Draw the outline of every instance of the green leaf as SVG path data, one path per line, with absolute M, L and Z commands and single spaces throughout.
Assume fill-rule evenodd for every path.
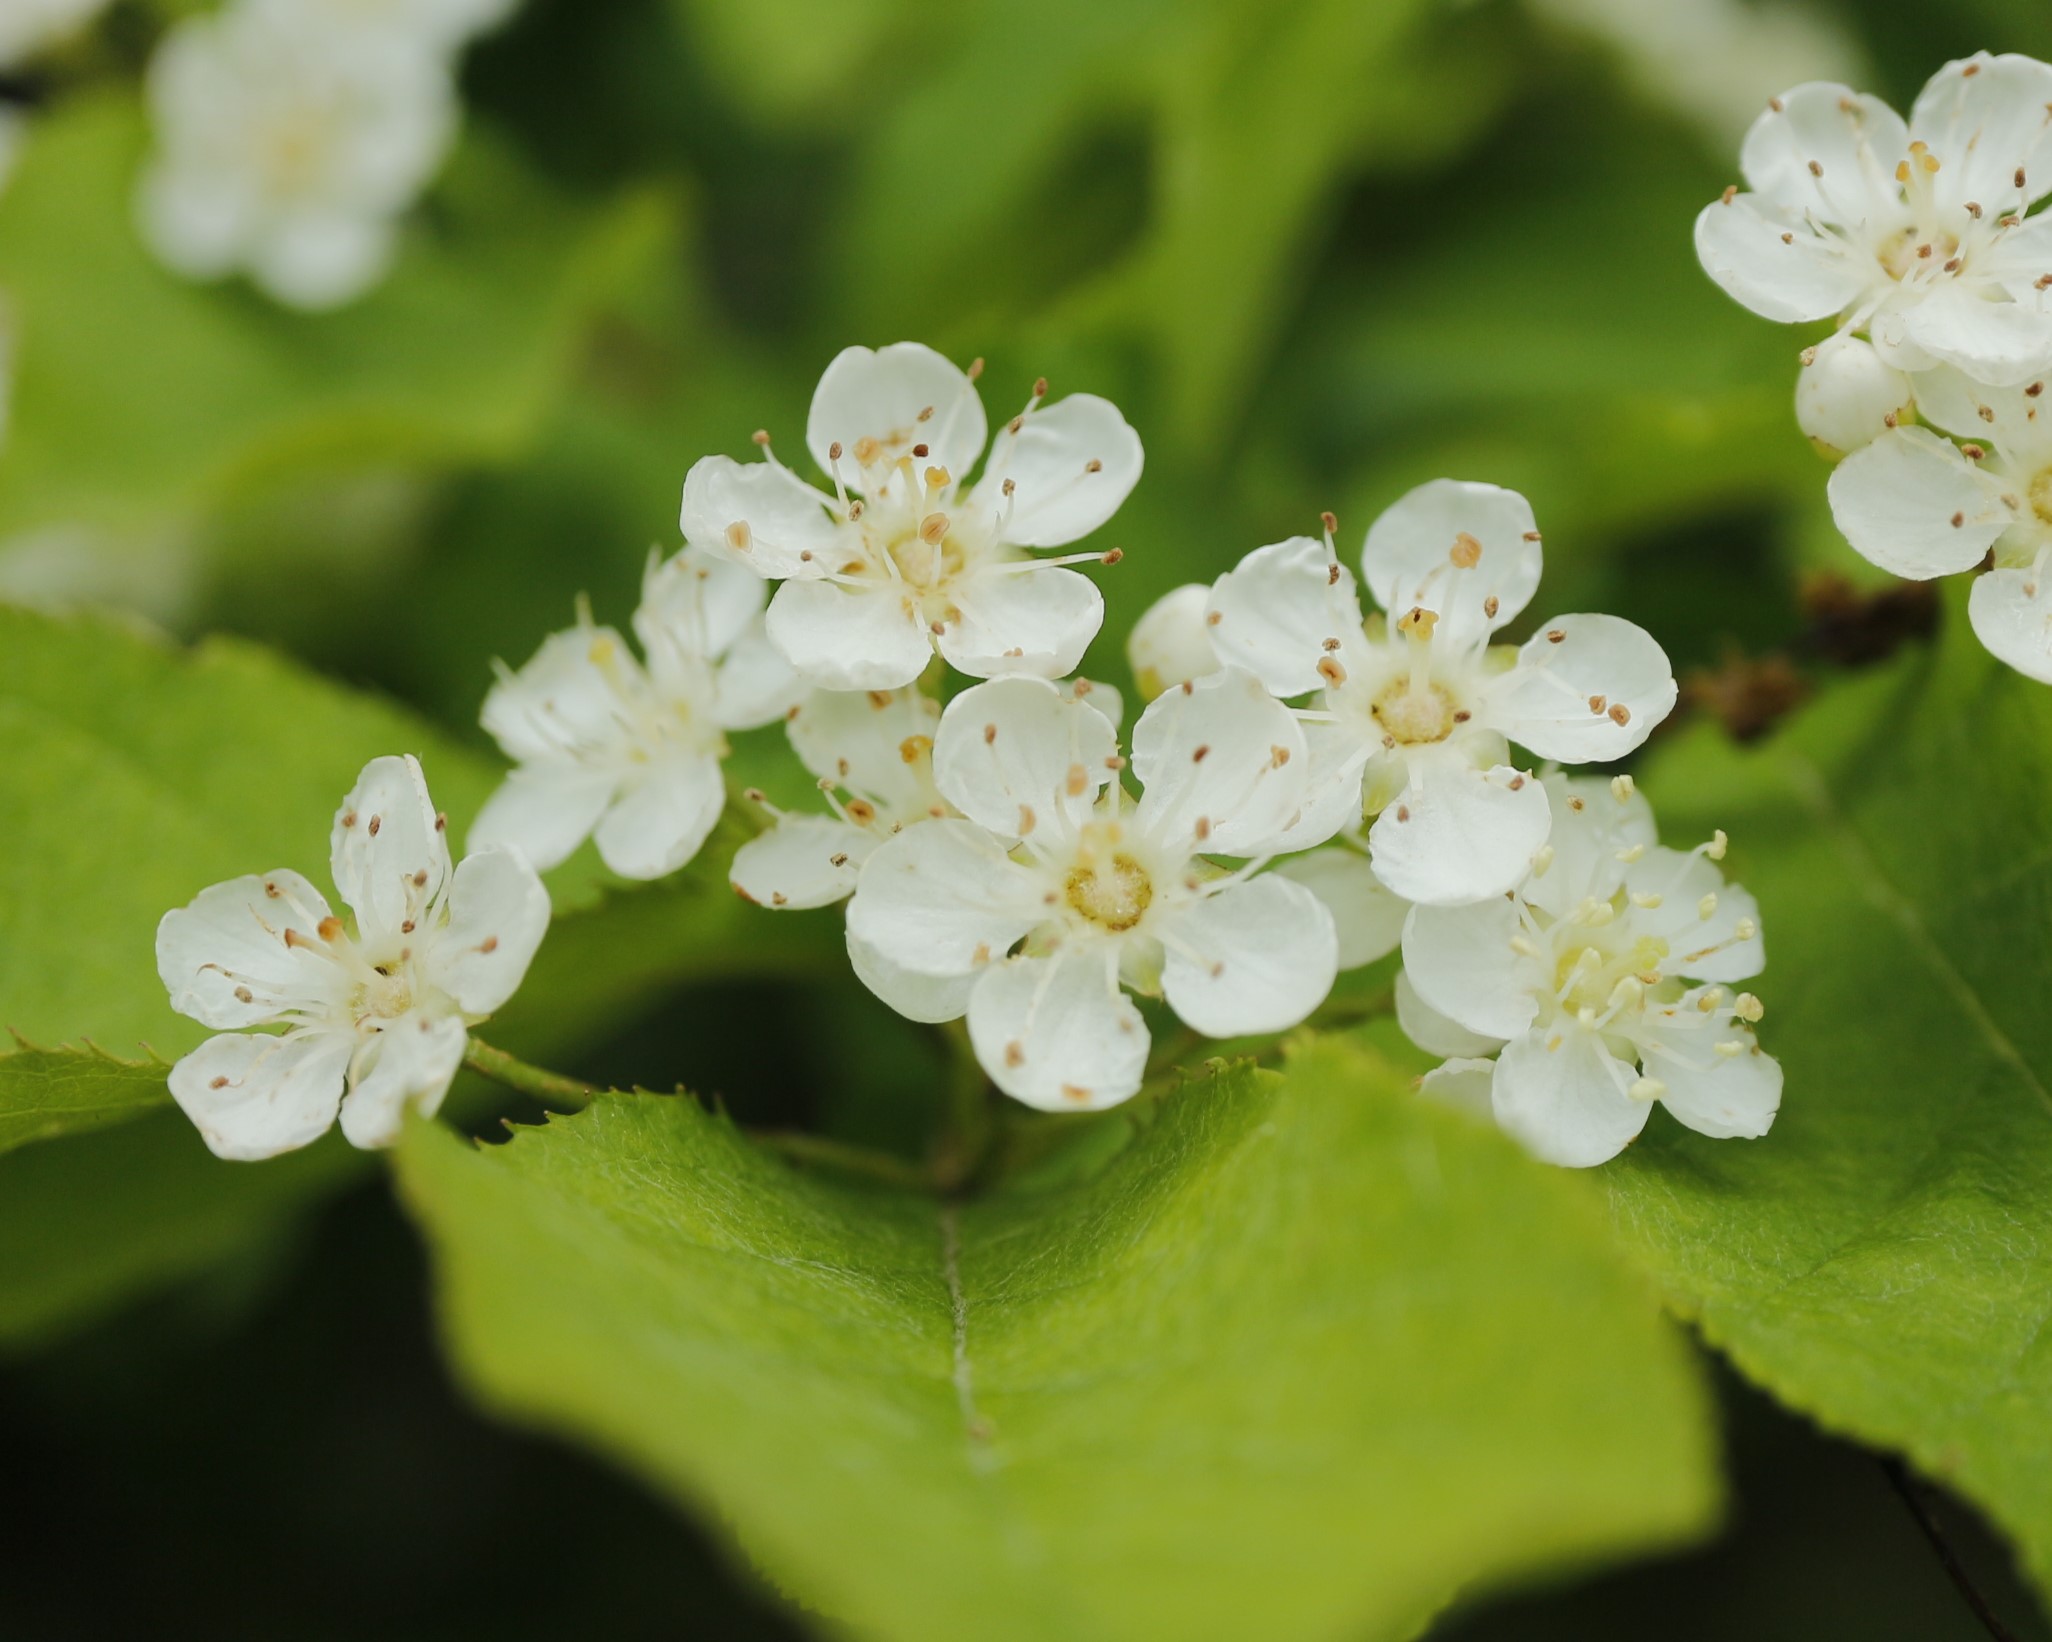
M 1832 1430 L 1906 1452 L 1918 1466 L 1981 1504 L 2018 1542 L 2042 1589 L 2052 1590 L 2052 1020 L 2044 990 L 2052 965 L 2052 860 L 2043 843 L 2052 801 L 2052 692 L 2005 669 L 1981 652 L 1955 602 L 1945 646 L 1833 691 L 1768 747 L 1743 753 L 1702 732 L 1671 745 L 1645 782 L 1673 839 L 1729 828 L 1734 875 L 1760 898 L 1770 963 L 1757 987 L 1769 1007 L 1762 1038 L 1787 1069 L 1785 1100 L 1772 1135 L 1756 1143 L 1708 1142 L 1659 1121 L 1607 1176 L 1619 1230 L 1644 1250 L 1677 1303 L 1746 1374 Z
M 1716 1494 L 1703 1396 L 1686 1352 L 1617 1263 L 1583 1181 L 1534 1167 L 1489 1131 L 1416 1099 L 1390 1064 L 1360 1045 L 1330 1039 L 1298 1051 L 1283 1076 L 1238 1065 L 1110 1119 L 1133 1138 L 1081 1180 L 959 1204 L 797 1172 L 688 1099 L 621 1095 L 490 1148 L 417 1124 L 399 1153 L 401 1183 L 436 1252 L 446 1329 L 459 1365 L 486 1401 L 516 1418 L 583 1437 L 734 1530 L 743 1545 L 796 1599 L 867 1636 L 1015 1638 L 1410 1637 L 1458 1588 L 1674 1543 L 1706 1527 Z
M 48 524 L 135 532 L 197 513 L 246 483 L 296 466 L 388 463 L 423 466 L 510 455 L 538 424 L 594 303 L 662 232 L 662 207 L 646 197 L 604 209 L 574 205 L 544 187 L 485 139 L 473 136 L 452 167 L 390 280 L 366 300 L 331 316 L 293 315 L 239 284 L 196 286 L 161 269 L 134 232 L 132 194 L 148 141 L 142 112 L 125 96 L 107 93 L 72 100 L 37 121 L 18 174 L 0 206 L 0 282 L 18 333 L 14 414 L 0 481 L 0 535 Z
M 22 1351 L 95 1320 L 137 1296 L 287 1239 L 308 1205 L 361 1175 L 369 1159 L 336 1137 L 263 1165 L 222 1164 L 199 1143 L 184 1115 L 172 1109 L 83 1135 L 0 1153 L 0 1352 Z
M 45 1050 L 26 1046 L 18 1052 L 0 1056 L 0 1154 L 34 1142 L 74 1135 L 133 1119 L 169 1102 L 164 1064 L 124 1061 L 95 1050 Z

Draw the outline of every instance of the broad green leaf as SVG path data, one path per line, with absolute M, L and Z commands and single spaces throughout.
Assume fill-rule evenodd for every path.
M 27 1144 L 81 1134 L 147 1114 L 169 1101 L 163 1064 L 124 1061 L 92 1049 L 47 1050 L 25 1046 L 16 1052 L 0 1055 L 0 1155 Z
M 1644 1250 L 1678 1305 L 1746 1374 L 1832 1430 L 1906 1452 L 1918 1466 L 1981 1504 L 2016 1540 L 2042 1588 L 2052 1591 L 2052 1018 L 2044 990 L 2052 965 L 2052 871 L 2043 818 L 2052 811 L 2052 692 L 2003 668 L 1980 651 L 1956 602 L 1941 653 L 1910 655 L 1880 674 L 1839 686 L 1768 746 L 1747 754 L 1699 732 L 1672 745 L 1645 779 L 1671 841 L 1728 827 L 1735 875 L 1759 896 L 1768 947 L 1763 1042 L 1786 1066 L 1785 1103 L 1770 1137 L 1754 1143 L 1704 1141 L 1659 1121 L 1607 1176 L 1619 1231 Z
M 798 1600 L 859 1634 L 897 1638 L 1406 1638 L 1459 1587 L 1670 1544 L 1702 1530 L 1715 1509 L 1710 1430 L 1689 1356 L 1617 1263 L 1583 1181 L 1536 1168 L 1485 1128 L 1423 1103 L 1372 1049 L 1333 1039 L 1299 1049 L 1281 1076 L 1241 1064 L 1109 1120 L 1133 1138 L 1083 1177 L 960 1204 L 797 1172 L 688 1099 L 619 1095 L 491 1148 L 418 1124 L 400 1149 L 401 1184 L 436 1253 L 446 1329 L 460 1367 L 487 1402 L 515 1418 L 582 1437 L 733 1530 L 747 1551 Z
M 220 1263 L 264 1250 L 294 1235 L 294 1227 L 309 1205 L 361 1175 L 368 1159 L 334 1135 L 313 1147 L 261 1165 L 229 1165 L 217 1160 L 199 1143 L 183 1114 L 170 1109 L 102 1130 L 0 1153 L 0 1355 L 29 1348 L 100 1317 L 134 1296 L 201 1274 Z
M 455 161 L 389 282 L 362 302 L 333 315 L 293 315 L 241 285 L 195 286 L 161 269 L 135 234 L 132 195 L 148 138 L 142 113 L 128 97 L 106 92 L 70 101 L 37 122 L 13 184 L 0 204 L 0 283 L 19 338 L 13 418 L 0 479 L 0 535 L 45 524 L 133 531 L 199 512 L 243 483 L 295 465 L 387 463 L 422 466 L 509 455 L 538 423 L 593 305 L 662 233 L 662 209 L 647 198 L 604 209 L 572 204 L 544 187 L 480 136 Z

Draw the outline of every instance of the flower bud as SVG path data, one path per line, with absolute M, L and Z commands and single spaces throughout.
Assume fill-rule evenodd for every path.
M 1808 357 L 1796 381 L 1795 406 L 1798 423 L 1822 456 L 1835 461 L 1871 443 L 1888 428 L 1915 421 L 1914 395 L 1909 376 L 1884 363 L 1870 342 L 1841 335 L 1819 345 Z
M 1206 611 L 1212 589 L 1207 584 L 1196 583 L 1179 586 L 1155 602 L 1137 621 L 1128 639 L 1127 654 L 1142 697 L 1150 701 L 1168 689 L 1217 671 L 1220 664 L 1209 640 Z

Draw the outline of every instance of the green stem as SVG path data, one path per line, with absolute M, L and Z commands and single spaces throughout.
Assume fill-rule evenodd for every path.
M 569 1106 L 577 1110 L 589 1104 L 600 1091 L 588 1084 L 529 1064 L 472 1036 L 467 1043 L 464 1056 L 465 1064 L 483 1076 L 546 1104 Z
M 957 1020 L 939 1028 L 950 1054 L 942 1128 L 934 1144 L 928 1185 L 950 1196 L 962 1192 L 989 1162 L 997 1131 L 990 1100 L 990 1084 L 970 1044 L 965 1025 Z

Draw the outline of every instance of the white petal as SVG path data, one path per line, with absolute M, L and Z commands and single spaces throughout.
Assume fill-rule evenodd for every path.
M 1189 904 L 1161 927 L 1166 952 L 1161 977 L 1165 999 L 1185 1023 L 1210 1037 L 1227 1037 L 1284 1030 L 1304 1020 L 1328 996 L 1338 969 L 1337 937 L 1331 910 L 1305 886 L 1274 874 L 1251 879 Z
M 1462 1111 L 1475 1118 L 1494 1120 L 1492 1090 L 1495 1064 L 1492 1059 L 1454 1058 L 1426 1073 L 1419 1081 L 1418 1087 L 1421 1094 Z
M 1031 547 L 1056 547 L 1077 541 L 1106 524 L 1138 483 L 1144 462 L 1140 439 L 1111 402 L 1092 394 L 1075 394 L 1025 414 L 1015 435 L 1009 422 L 994 442 L 989 463 L 974 492 L 977 503 L 992 509 L 1004 542 Z M 1014 484 L 1008 501 L 1000 488 L 1007 478 Z
M 591 834 L 616 792 L 620 780 L 611 769 L 590 769 L 566 760 L 553 759 L 513 770 L 485 804 L 466 839 L 472 851 L 504 845 L 514 845 L 541 870 L 558 866 Z
M 298 873 L 281 870 L 266 875 L 250 875 L 204 889 L 187 907 L 168 912 L 159 923 L 156 939 L 157 968 L 175 1010 L 219 1031 L 270 1022 L 294 1007 L 316 1007 L 334 990 L 334 965 L 308 948 L 331 909 L 318 891 Z M 298 943 L 287 944 L 287 932 L 296 932 Z
M 780 719 L 812 689 L 767 636 L 766 623 L 758 619 L 737 637 L 714 673 L 714 711 L 721 729 L 751 730 Z
M 952 615 L 934 643 L 951 666 L 972 677 L 985 678 L 1017 673 L 1049 678 L 1072 672 L 1103 624 L 1102 593 L 1086 575 L 1056 565 L 1021 569 L 990 565 L 955 581 L 952 598 Z
M 1290 857 L 1276 864 L 1275 872 L 1302 885 L 1318 898 L 1333 917 L 1338 939 L 1338 968 L 1345 970 L 1371 963 L 1395 950 L 1401 940 L 1408 904 L 1380 883 L 1365 855 L 1350 847 L 1333 846 Z
M 877 835 L 833 817 L 786 815 L 772 829 L 742 845 L 734 857 L 729 878 L 736 890 L 754 903 L 775 908 L 805 909 L 829 905 L 853 894 L 860 866 L 879 842 Z
M 1710 982 L 1738 982 L 1756 976 L 1766 967 L 1759 908 L 1755 898 L 1739 885 L 1726 883 L 1716 866 L 1702 856 L 1656 846 L 1627 869 L 1623 887 L 1641 903 L 1630 910 L 1631 928 L 1666 941 L 1669 951 L 1661 966 L 1665 972 Z M 1742 941 L 1738 934 L 1741 924 L 1750 925 L 1753 933 Z M 1655 897 L 1658 905 L 1648 907 L 1642 902 Z
M 2019 302 L 2000 300 L 1952 281 L 1937 287 L 1903 314 L 1903 322 L 1909 339 L 1934 359 L 1954 365 L 1977 380 L 1996 387 L 2021 384 L 2052 369 L 2052 314 Z
M 724 555 L 770 579 L 814 574 L 837 561 L 837 543 L 847 528 L 826 512 L 830 498 L 777 463 L 766 461 L 742 464 L 722 455 L 700 459 L 687 473 L 682 494 L 681 527 L 686 541 L 698 551 Z
M 396 1143 L 409 1103 L 425 1117 L 437 1112 L 462 1060 L 468 1038 L 462 1021 L 454 1016 L 435 1019 L 415 1013 L 389 1022 L 359 1057 L 350 1090 L 342 1102 L 340 1122 L 349 1143 L 361 1149 L 384 1148 Z
M 1728 1057 L 1713 1055 L 1706 1067 L 1663 1056 L 1647 1061 L 1646 1071 L 1664 1085 L 1661 1101 L 1684 1126 L 1712 1138 L 1756 1138 L 1767 1133 L 1779 1108 L 1784 1077 L 1777 1059 L 1760 1051 L 1752 1033 L 1739 1026 L 1720 1034 L 1724 1041 L 1744 1044 L 1745 1052 Z
M 1116 733 L 1100 713 L 1066 699 L 1053 683 L 1033 678 L 1006 678 L 975 686 L 955 698 L 943 713 L 933 746 L 933 774 L 939 791 L 963 814 L 999 836 L 1018 837 L 1051 823 L 1074 827 L 1086 820 L 1100 790 L 1114 777 L 1108 763 L 1117 753 Z
M 285 305 L 313 313 L 344 306 L 366 292 L 384 277 L 396 256 L 397 228 L 389 217 L 344 210 L 298 211 L 270 224 L 249 250 L 250 276 L 259 287 Z
M 951 976 L 937 977 L 918 974 L 894 964 L 850 932 L 845 939 L 853 973 L 876 997 L 904 1017 L 919 1023 L 934 1024 L 960 1019 L 967 1012 L 969 997 L 982 973 L 980 969 Z
M 1520 649 L 1514 669 L 1488 682 L 1484 715 L 1489 726 L 1541 757 L 1571 763 L 1613 760 L 1634 751 L 1673 708 L 1679 691 L 1664 649 L 1635 623 L 1604 614 L 1578 614 L 1553 618 Z
M 1980 53 L 1948 64 L 1928 81 L 1912 108 L 1908 134 L 1927 143 L 1942 164 L 1933 181 L 1941 207 L 1959 208 L 1966 201 L 1978 202 L 1989 217 L 2020 210 L 2052 188 L 2052 137 L 2048 137 L 2047 109 L 2052 106 L 2052 67 L 2023 55 Z M 2025 187 L 2018 189 L 2014 174 L 2021 168 L 2026 176 Z
M 1144 832 L 1177 846 L 1232 856 L 1249 856 L 1267 851 L 1302 810 L 1310 785 L 1308 749 L 1299 721 L 1248 673 L 1231 666 L 1158 697 L 1142 714 L 1132 738 L 1132 765 L 1145 788 L 1135 817 Z
M 1868 272 L 1851 256 L 1807 227 L 1800 219 L 1780 213 L 1748 194 L 1713 202 L 1701 209 L 1694 228 L 1695 250 L 1706 273 L 1738 303 L 1765 318 L 1786 324 L 1834 316 L 1858 300 L 1871 281 Z
M 356 912 L 363 939 L 372 944 L 397 934 L 400 925 L 441 896 L 452 869 L 444 829 L 431 800 L 419 762 L 409 755 L 377 758 L 364 768 L 355 787 L 338 810 L 331 831 L 331 870 L 342 899 Z
M 1623 858 L 1658 844 L 1657 828 L 1649 803 L 1634 785 L 1625 789 L 1622 799 L 1610 780 L 1551 772 L 1542 779 L 1548 792 L 1551 820 L 1543 871 L 1536 868 L 1518 888 L 1519 897 L 1557 918 L 1566 916 L 1587 899 L 1610 901 L 1623 884 L 1629 863 Z
M 528 861 L 514 848 L 487 848 L 467 857 L 457 866 L 451 885 L 449 923 L 435 936 L 430 977 L 467 1016 L 484 1016 L 500 1008 L 516 992 L 548 927 L 551 909 L 548 894 Z
M 894 587 L 855 587 L 820 581 L 786 581 L 773 596 L 767 614 L 768 637 L 803 678 L 822 688 L 843 690 L 894 689 L 913 683 L 931 660 L 933 643 L 917 612 Z
M 1364 576 L 1382 609 L 1398 616 L 1416 606 L 1436 611 L 1441 619 L 1434 640 L 1462 650 L 1476 645 L 1523 610 L 1538 585 L 1544 557 L 1530 506 L 1520 494 L 1492 485 L 1441 479 L 1419 486 L 1394 503 L 1369 528 L 1363 550 Z M 1473 563 L 1464 567 L 1453 556 L 1467 554 L 1472 544 L 1481 550 Z
M 1864 226 L 1877 230 L 1897 210 L 1893 174 L 1907 147 L 1908 133 L 1901 118 L 1881 100 L 1836 83 L 1809 82 L 1780 95 L 1754 122 L 1741 145 L 1741 172 L 1750 187 L 1800 221 L 1806 214 L 1843 229 Z
M 223 276 L 238 264 L 257 224 L 258 200 L 239 179 L 214 174 L 211 168 L 159 162 L 145 172 L 136 199 L 137 224 L 152 251 L 171 269 L 192 279 L 207 280 Z
M 763 580 L 725 555 L 716 555 L 688 548 L 664 561 L 652 556 L 644 575 L 641 601 L 632 621 L 655 676 L 663 678 L 665 658 L 682 657 L 692 663 L 694 672 L 725 654 L 762 615 L 767 595 Z
M 1211 644 L 1206 613 L 1213 589 L 1205 583 L 1190 583 L 1179 586 L 1155 601 L 1133 626 L 1127 638 L 1126 653 L 1143 701 L 1151 701 L 1165 690 L 1218 670 L 1219 659 Z
M 169 1074 L 169 1090 L 216 1156 L 235 1161 L 259 1160 L 301 1147 L 319 1138 L 334 1122 L 355 1039 L 345 1030 L 307 1033 L 288 1038 L 255 1034 L 216 1036 L 179 1061 Z
M 1124 700 L 1117 688 L 1103 682 L 1078 676 L 1058 685 L 1065 698 L 1079 703 L 1096 712 L 1111 725 L 1115 733 L 1121 728 L 1124 718 Z
M 914 825 L 882 843 L 864 866 L 848 911 L 848 931 L 891 965 L 919 974 L 943 977 L 968 973 L 1008 952 L 1043 915 L 1037 878 L 1028 869 L 1010 860 L 1001 844 L 974 822 L 948 819 Z
M 1029 1105 L 1049 1111 L 1095 1111 L 1124 1101 L 1139 1090 L 1151 1042 L 1145 1022 L 1120 987 L 1098 950 L 1046 958 L 1017 958 L 993 966 L 979 978 L 968 1003 L 968 1030 L 980 1065 L 1003 1092 Z
M 1413 1044 L 1427 1053 L 1450 1057 L 1491 1056 L 1503 1046 L 1503 1040 L 1470 1031 L 1431 1006 L 1419 995 L 1408 970 L 1400 970 L 1394 986 L 1395 1007 L 1399 1026 Z
M 614 681 L 621 678 L 638 679 L 640 672 L 619 634 L 611 628 L 582 626 L 549 635 L 529 662 L 516 673 L 502 676 L 485 696 L 480 723 L 510 759 L 521 762 L 554 758 L 573 750 L 589 753 L 625 747 L 622 699 Z
M 1832 473 L 1827 487 L 1834 521 L 1853 548 L 1881 568 L 1920 581 L 1973 567 L 2011 522 L 1999 479 L 1978 470 L 1957 448 L 1924 428 L 1896 428 L 1846 459 Z
M 1413 907 L 1403 938 L 1404 972 L 1418 1000 L 1439 1015 L 1484 1039 L 1502 1042 L 1519 1036 L 1529 1027 L 1537 1011 L 1536 992 L 1552 990 L 1545 960 L 1520 954 L 1511 943 L 1522 935 L 1517 905 L 1504 897 L 1457 907 Z
M 1643 1130 L 1651 1104 L 1624 1092 L 1638 1080 L 1636 1069 L 1610 1055 L 1598 1034 L 1571 1029 L 1549 1035 L 1536 1031 L 1514 1038 L 1498 1057 L 1492 1085 L 1492 1105 L 1499 1124 L 1541 1160 L 1568 1167 L 1593 1167 L 1614 1157 Z
M 810 773 L 877 804 L 890 820 L 902 820 L 925 810 L 939 799 L 931 778 L 931 750 L 940 719 L 940 705 L 913 687 L 890 692 L 810 692 L 787 718 L 787 738 Z
M 1358 830 L 1364 819 L 1363 775 L 1377 749 L 1348 724 L 1302 720 L 1301 725 L 1307 747 L 1308 775 L 1305 792 L 1295 819 L 1267 847 L 1277 852 L 1311 849 L 1343 832 L 1350 834 Z
M 1797 423 L 1819 453 L 1834 461 L 1873 442 L 1892 427 L 1912 422 L 1923 407 L 1908 375 L 1885 362 L 1871 342 L 1840 333 L 1803 355 L 1805 362 L 1798 371 L 1794 399 Z
M 1317 667 L 1329 654 L 1338 654 L 1344 665 L 1362 646 L 1362 614 L 1355 582 L 1322 541 L 1298 537 L 1255 550 L 1214 584 L 1209 607 L 1209 642 L 1221 661 L 1250 671 L 1277 697 L 1294 697 L 1325 686 Z
M 1990 653 L 2025 676 L 2052 684 L 2052 590 L 2040 566 L 2027 569 L 1997 569 L 1977 579 L 1969 597 L 1969 616 L 1973 630 Z
M 1919 373 L 1914 379 L 1917 415 L 1922 421 L 1965 439 L 1994 447 L 2003 457 L 2010 471 L 2033 473 L 2052 462 L 2052 416 L 2044 411 L 2043 383 L 2038 394 L 2027 393 L 2024 386 L 1993 387 L 1977 382 L 1953 366 L 1939 366 Z
M 1413 760 L 1413 786 L 1381 812 L 1370 831 L 1371 858 L 1382 881 L 1404 898 L 1424 905 L 1454 905 L 1503 894 L 1523 877 L 1548 834 L 1549 814 L 1545 791 L 1539 781 L 1505 766 L 1479 771 L 1451 756 L 1437 761 Z
M 676 871 L 695 857 L 725 806 L 725 789 L 719 761 L 713 756 L 680 752 L 644 767 L 637 783 L 624 790 L 596 827 L 595 839 L 601 858 L 611 870 L 625 878 L 650 881 Z
M 844 450 L 839 466 L 853 488 L 860 488 L 853 452 L 862 440 L 877 441 L 879 461 L 893 461 L 919 443 L 929 447 L 925 462 L 947 469 L 956 481 L 964 477 L 982 451 L 986 435 L 985 413 L 972 381 L 959 367 L 923 344 L 901 342 L 878 349 L 847 347 L 830 363 L 815 391 L 807 421 L 806 446 L 823 472 L 834 471 L 829 447 L 838 442 Z

